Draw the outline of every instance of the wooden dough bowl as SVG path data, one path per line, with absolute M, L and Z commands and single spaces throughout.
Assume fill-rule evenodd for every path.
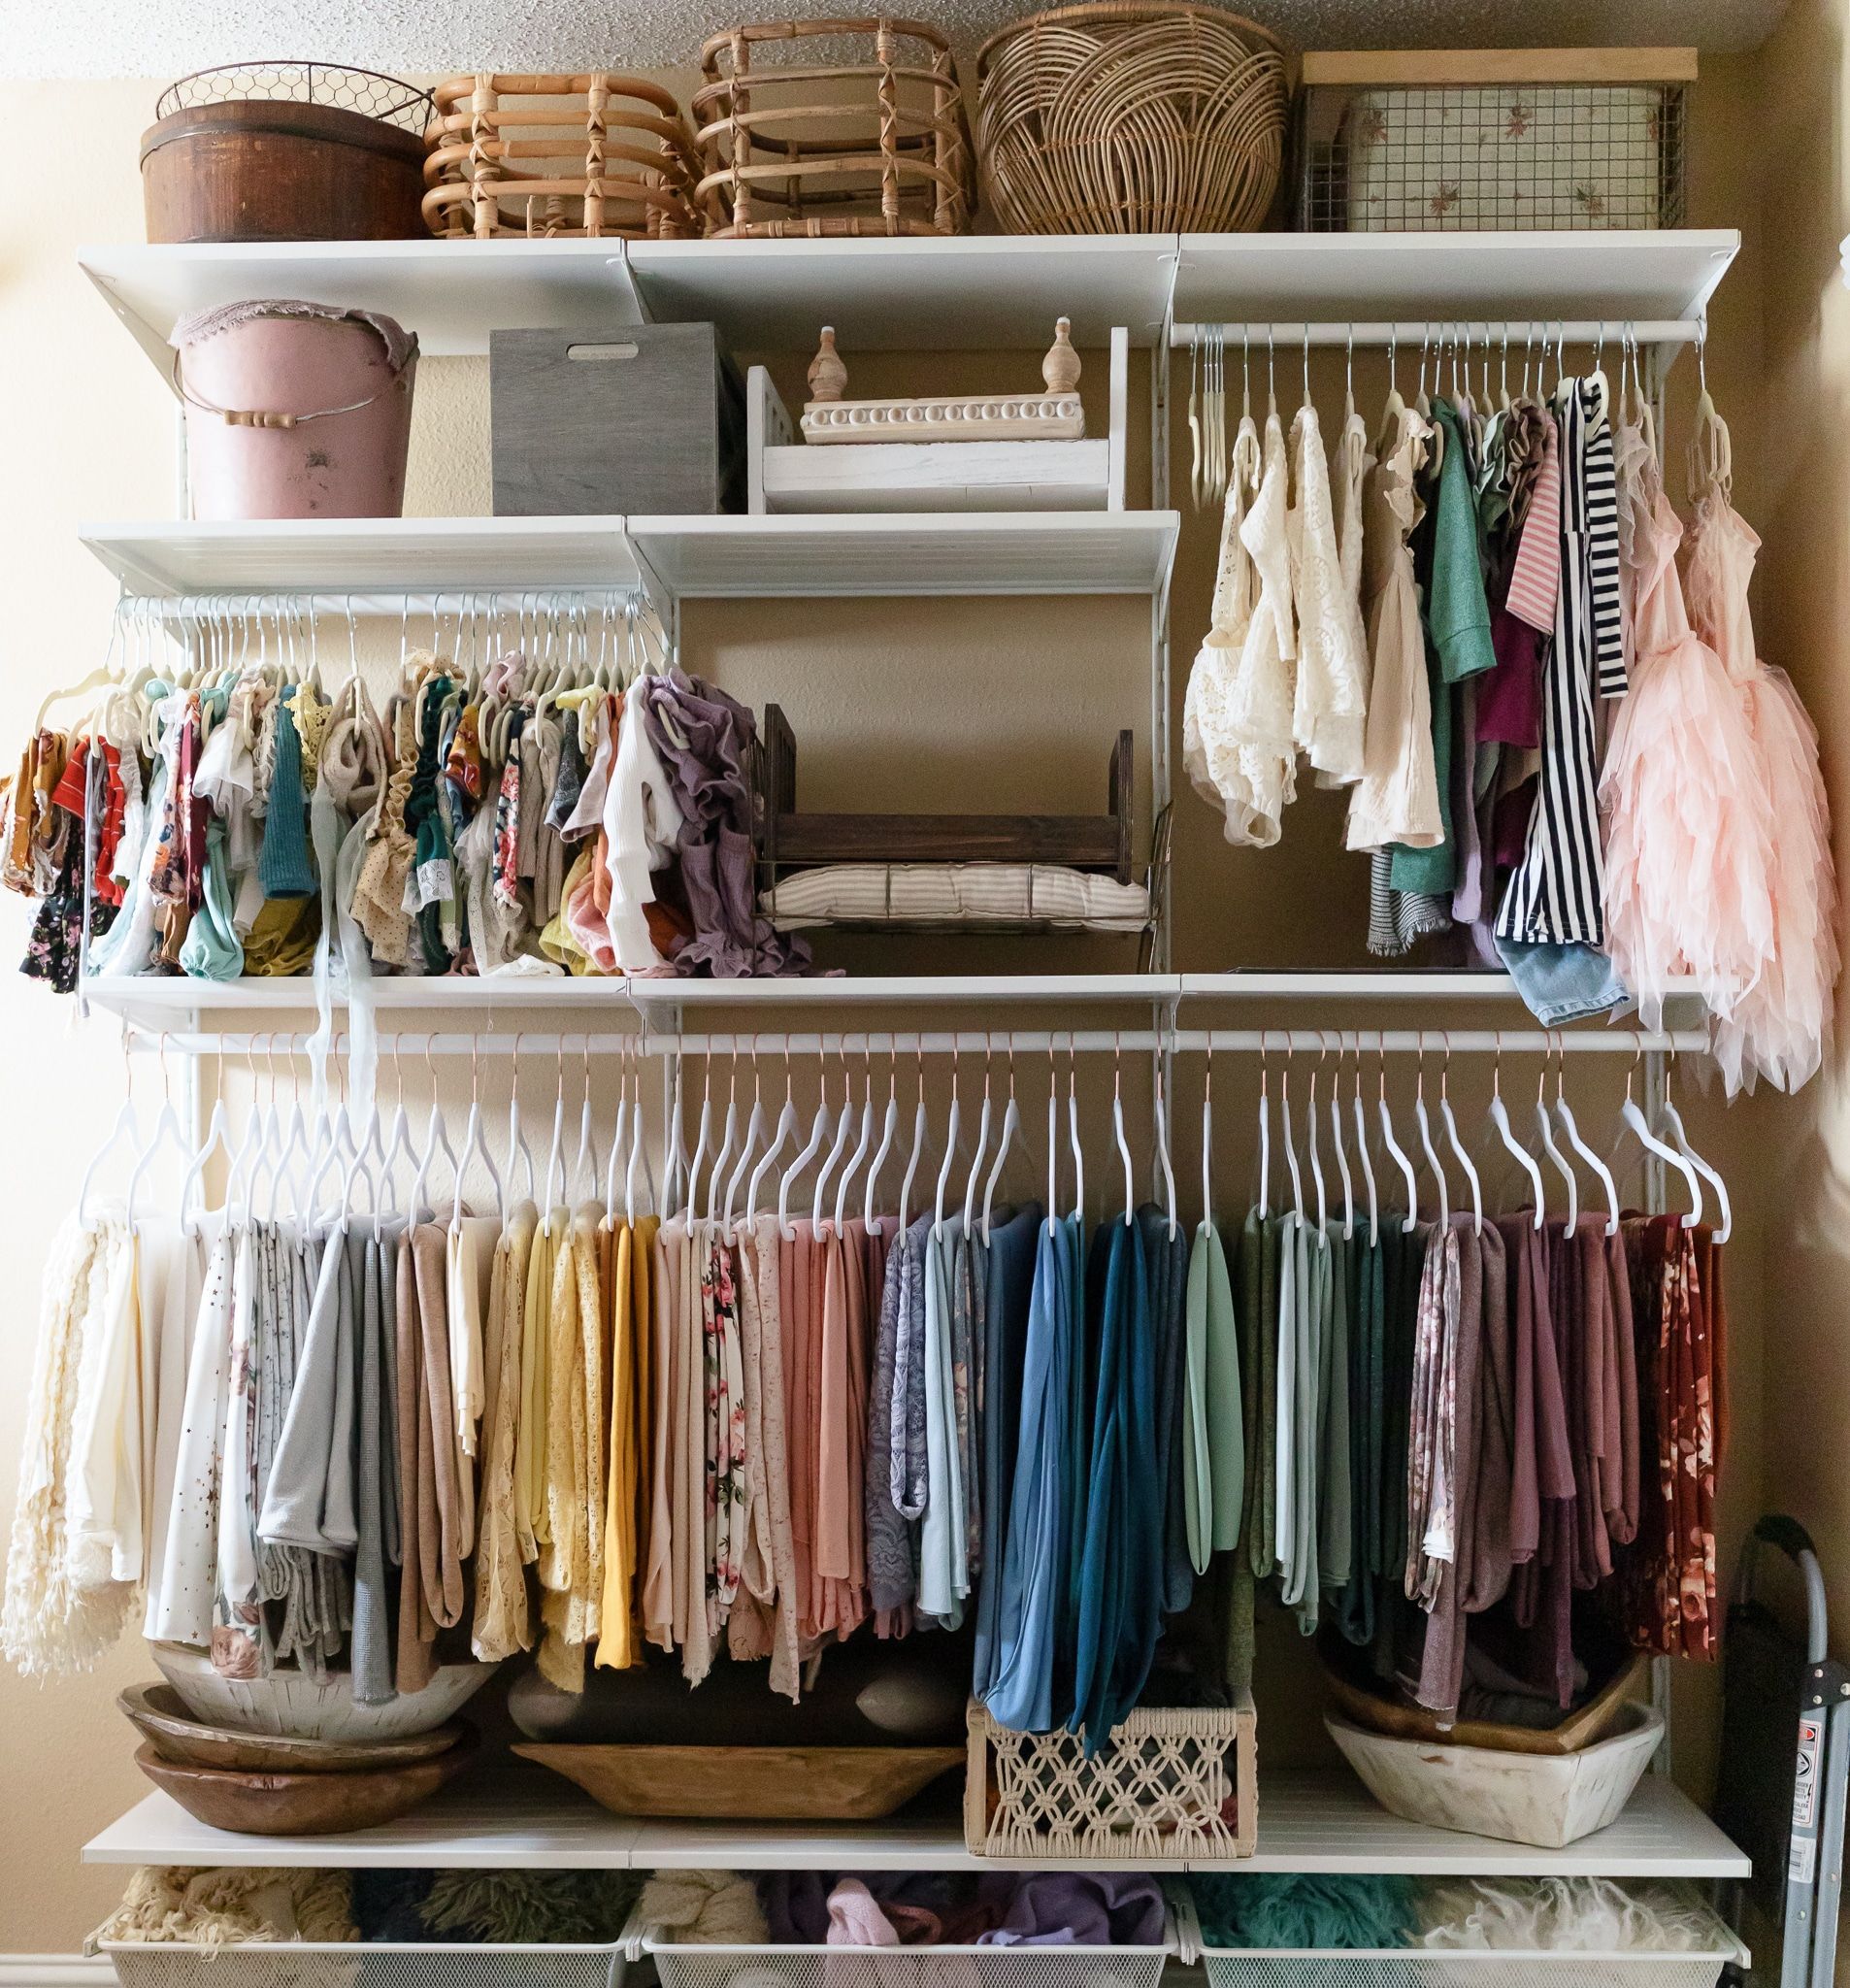
M 512 1750 L 574 1781 L 607 1808 L 621 1815 L 781 1820 L 871 1820 L 888 1816 L 942 1774 L 965 1762 L 963 1747 L 872 1748 L 750 1748 L 519 1743 Z
M 163 1760 L 149 1741 L 136 1753 L 136 1763 L 152 1782 L 205 1825 L 236 1833 L 265 1836 L 342 1835 L 392 1822 L 436 1793 L 476 1752 L 474 1730 L 466 1730 L 463 1740 L 434 1758 L 380 1770 L 341 1773 L 255 1773 L 189 1766 Z
M 117 1706 L 163 1759 L 178 1765 L 248 1773 L 347 1773 L 383 1770 L 431 1759 L 451 1748 L 466 1729 L 455 1720 L 427 1732 L 374 1741 L 344 1741 L 271 1736 L 214 1726 L 193 1717 L 177 1692 L 167 1684 L 149 1683 L 129 1688 L 117 1695 Z

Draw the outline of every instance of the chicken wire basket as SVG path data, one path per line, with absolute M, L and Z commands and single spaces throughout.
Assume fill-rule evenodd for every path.
M 1656 229 L 1679 226 L 1685 214 L 1685 92 L 1695 74 L 1695 51 L 1664 50 L 1445 51 L 1439 56 L 1366 53 L 1306 54 L 1297 116 L 1297 225 L 1311 232 Z
M 431 113 L 431 92 L 384 73 L 342 65 L 297 60 L 278 60 L 217 66 L 192 73 L 171 85 L 156 102 L 155 120 L 209 105 L 238 103 L 299 103 L 352 112 L 422 137 Z
M 1079 1737 L 1064 1731 L 1029 1735 L 1002 1726 L 975 1700 L 967 1711 L 969 1756 L 965 1800 L 965 1845 L 972 1854 L 1057 1863 L 1077 1857 L 1149 1869 L 1204 1858 L 1246 1858 L 1256 1849 L 1256 1718 L 1250 1696 L 1242 1693 L 1233 1706 L 1135 1710 L 1113 1729 L 1105 1747 L 1088 1759 Z
M 654 1960 L 661 1988 L 1159 1988 L 1168 1947 L 957 1945 L 898 1949 L 856 1949 L 841 1946 L 675 1946 L 645 1938 L 642 1950 Z
M 290 1941 L 205 1944 L 105 1942 L 99 1948 L 111 1958 L 122 1988 L 621 1988 L 626 1960 L 620 1944 L 485 1944 L 324 1943 Z
M 1713 1988 L 1726 1965 L 1746 1955 L 1733 1940 L 1711 1952 L 1570 1951 L 1356 1949 L 1347 1951 L 1272 1949 L 1256 1950 L 1206 1949 L 1202 1955 L 1209 1988 Z

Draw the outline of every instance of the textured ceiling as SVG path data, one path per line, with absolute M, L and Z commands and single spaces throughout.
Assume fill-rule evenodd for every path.
M 485 65 L 505 70 L 688 64 L 705 34 L 742 19 L 796 17 L 845 11 L 817 0 L 777 7 L 726 0 L 42 0 L 3 10 L 11 17 L 0 44 L 0 77 L 176 77 L 198 68 L 241 60 L 304 57 L 417 74 L 445 74 Z M 1298 47 L 1677 45 L 1721 51 L 1754 47 L 1771 30 L 1785 0 L 1253 0 L 1251 13 Z M 1032 0 L 908 0 L 897 12 L 942 26 L 963 50 L 1032 7 Z

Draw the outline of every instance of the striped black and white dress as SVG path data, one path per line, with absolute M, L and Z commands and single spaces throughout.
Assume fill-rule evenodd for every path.
M 1561 473 L 1562 553 L 1553 636 L 1543 662 L 1541 767 L 1522 861 L 1510 879 L 1498 916 L 1496 936 L 1509 942 L 1603 944 L 1602 864 L 1597 795 L 1599 768 L 1593 699 L 1624 694 L 1627 684 L 1620 591 L 1615 482 L 1605 380 L 1597 376 L 1565 383 L 1556 404 Z

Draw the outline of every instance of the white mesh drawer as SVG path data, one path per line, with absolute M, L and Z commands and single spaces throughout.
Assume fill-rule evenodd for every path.
M 1279 1949 L 1257 1951 L 1208 1950 L 1203 1956 L 1210 1988 L 1714 1988 L 1724 1966 L 1738 1955 L 1734 1947 L 1710 1953 L 1587 1952 L 1489 1950 L 1405 1950 L 1309 1951 Z
M 1163 1947 L 946 1946 L 898 1950 L 813 1946 L 755 1947 L 660 1946 L 648 1941 L 644 1949 L 655 1959 L 662 1988 L 1158 1988 L 1167 1953 Z
M 625 1964 L 621 1950 L 609 1945 L 538 1945 L 248 1942 L 212 1946 L 105 1942 L 122 1988 L 620 1988 Z

